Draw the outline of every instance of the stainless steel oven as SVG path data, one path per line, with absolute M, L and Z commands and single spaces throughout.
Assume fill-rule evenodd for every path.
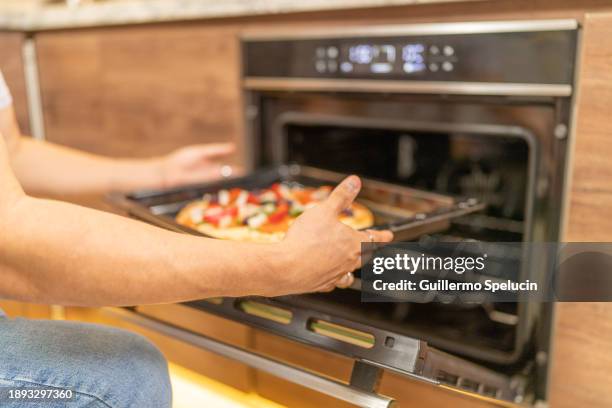
M 418 228 L 419 219 L 410 220 L 413 234 L 402 237 L 410 240 L 513 242 L 543 242 L 559 240 L 569 146 L 579 27 L 573 19 L 521 22 L 490 22 L 319 29 L 307 32 L 252 32 L 242 38 L 247 154 L 250 171 L 261 178 L 260 168 L 274 168 L 273 177 L 289 177 L 294 173 L 331 177 L 352 172 L 392 187 L 410 188 L 445 197 L 462 197 L 456 204 L 472 202 L 477 210 L 454 213 L 434 228 Z M 357 360 L 350 389 L 372 392 L 379 369 L 387 369 L 437 384 L 445 384 L 485 396 L 517 401 L 545 400 L 553 307 L 550 303 L 497 303 L 463 306 L 433 303 L 362 303 L 358 284 L 351 288 L 327 293 L 267 299 L 223 299 L 193 302 L 188 305 L 349 356 Z M 135 216 L 169 228 L 179 229 L 168 217 L 194 188 L 163 192 L 137 193 L 117 200 Z M 521 274 L 537 277 L 546 272 L 551 260 L 541 256 L 521 258 Z

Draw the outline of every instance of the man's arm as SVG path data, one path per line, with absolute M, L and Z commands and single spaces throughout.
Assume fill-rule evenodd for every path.
M 30 302 L 81 305 L 115 305 L 168 302 L 211 296 L 265 292 L 269 273 L 278 268 L 282 258 L 273 254 L 277 247 L 246 245 L 228 245 L 220 241 L 201 239 L 173 233 L 120 217 L 61 202 L 31 198 L 24 193 L 11 173 L 4 143 L 0 137 L 0 232 L 0 297 Z
M 10 154 L 12 166 L 18 179 L 27 191 L 39 194 L 75 194 L 102 193 L 114 190 L 125 191 L 137 189 L 170 187 L 174 185 L 208 181 L 219 177 L 222 166 L 218 160 L 227 156 L 233 152 L 233 146 L 228 144 L 215 144 L 191 146 L 177 151 L 169 155 L 145 159 L 118 159 L 95 155 L 22 136 L 12 106 L 0 110 L 0 133 L 4 134 Z
M 0 297 L 31 302 L 89 306 L 108 305 L 127 305 L 174 302 L 217 296 L 272 295 L 328 290 L 337 284 L 346 285 L 351 281 L 344 276 L 359 265 L 360 242 L 369 240 L 367 234 L 355 231 L 339 222 L 337 216 L 355 197 L 359 190 L 359 179 L 352 176 L 335 189 L 327 202 L 308 210 L 296 220 L 284 241 L 278 244 L 252 244 L 209 239 L 170 232 L 125 218 L 61 202 L 33 198 L 26 195 L 17 182 L 9 165 L 5 142 L 0 136 L 0 291 Z M 388 241 L 392 237 L 390 233 L 372 231 L 375 240 Z

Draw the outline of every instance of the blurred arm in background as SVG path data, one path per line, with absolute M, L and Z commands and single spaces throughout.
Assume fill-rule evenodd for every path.
M 115 190 L 126 191 L 137 189 L 150 189 L 170 187 L 178 185 L 210 181 L 220 177 L 224 159 L 234 152 L 234 145 L 227 143 L 207 144 L 190 146 L 174 151 L 168 155 L 146 159 L 121 159 L 99 156 L 23 136 L 17 123 L 12 104 L 0 109 L 0 132 L 4 135 L 15 174 L 27 192 L 44 195 L 50 193 L 58 195 L 101 193 Z

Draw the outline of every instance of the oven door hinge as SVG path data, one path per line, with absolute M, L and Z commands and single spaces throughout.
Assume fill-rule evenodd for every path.
M 355 361 L 353 367 L 349 383 L 351 387 L 353 387 L 368 392 L 376 393 L 379 387 L 384 369 L 362 361 Z

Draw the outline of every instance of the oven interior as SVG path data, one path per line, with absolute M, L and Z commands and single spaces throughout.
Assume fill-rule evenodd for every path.
M 511 136 L 499 136 L 494 139 L 486 135 L 416 131 L 398 129 L 364 128 L 336 125 L 287 123 L 285 129 L 288 144 L 287 162 L 327 169 L 347 174 L 355 173 L 366 177 L 455 196 L 475 197 L 487 204 L 486 216 L 491 218 L 488 224 L 483 216 L 476 216 L 462 229 L 459 224 L 449 233 L 477 239 L 505 241 L 521 241 L 523 232 L 524 208 L 527 188 L 529 147 L 527 141 Z

